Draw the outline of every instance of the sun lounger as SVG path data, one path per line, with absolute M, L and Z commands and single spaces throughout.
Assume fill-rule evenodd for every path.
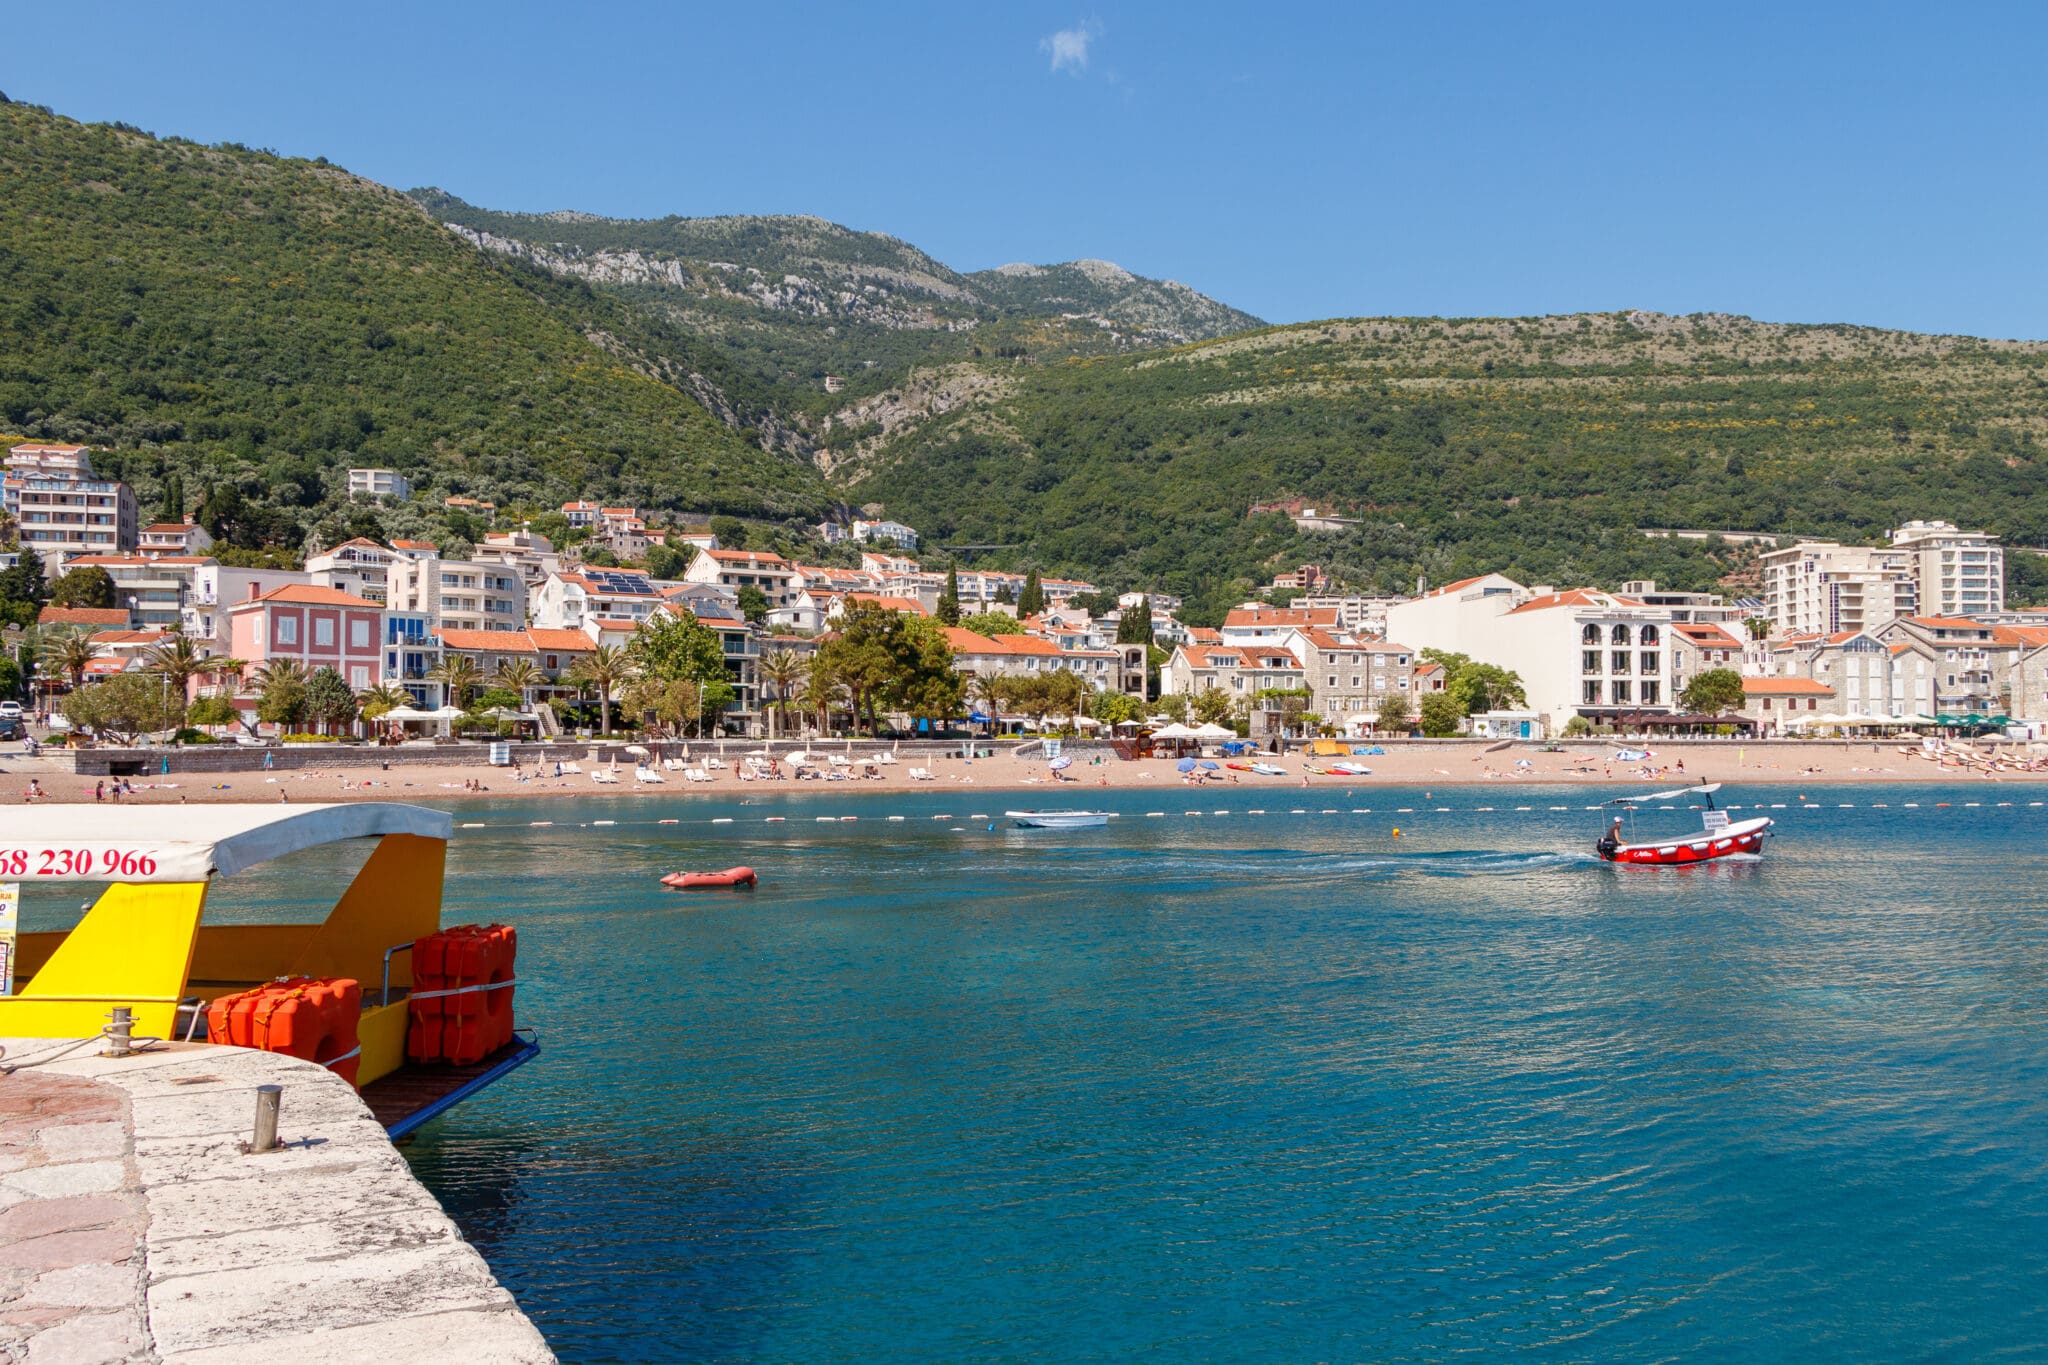
M 642 783 L 653 784 L 660 784 L 665 783 L 665 778 L 652 768 L 643 765 L 636 768 L 635 773 L 635 780 Z
M 684 774 L 686 780 L 692 783 L 705 783 L 713 780 L 712 775 L 703 768 L 686 768 Z
M 594 783 L 601 784 L 618 784 L 621 779 L 605 770 L 595 770 L 590 774 Z
M 917 781 L 930 781 L 935 780 L 934 775 L 927 769 L 920 767 L 910 767 L 907 774 L 910 780 Z

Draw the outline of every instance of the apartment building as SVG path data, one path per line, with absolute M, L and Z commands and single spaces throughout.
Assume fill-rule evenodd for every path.
M 1674 621 L 1667 636 L 1671 655 L 1670 685 L 1674 700 L 1698 674 L 1714 670 L 1744 671 L 1744 639 L 1720 624 L 1682 622 Z
M 60 577 L 65 559 L 82 554 L 111 555 L 133 552 L 139 542 L 137 501 L 126 483 L 95 478 L 91 475 L 90 451 L 83 446 L 17 446 L 7 455 L 5 476 L 0 478 L 0 501 L 17 522 L 21 544 L 38 552 L 47 577 Z
M 1875 629 L 1897 616 L 1913 614 L 1917 609 L 1917 582 L 1909 555 L 1894 549 L 1848 546 L 1834 542 L 1813 540 L 1760 555 L 1760 567 L 1764 578 L 1763 607 L 1774 634 L 1826 635 Z
M 914 550 L 918 547 L 919 533 L 914 529 L 902 523 L 891 520 L 857 520 L 852 522 L 850 530 L 851 540 L 860 543 L 892 543 L 908 550 Z
M 1927 716 L 2006 713 L 2012 665 L 2022 646 L 2011 628 L 1995 626 L 1965 618 L 1916 616 L 1897 618 L 1872 633 L 1888 646 L 1911 649 L 1927 659 L 1926 686 L 1912 689 L 1916 710 Z
M 363 690 L 382 678 L 383 606 L 360 597 L 324 586 L 294 584 L 252 595 L 227 607 L 229 654 L 249 664 L 251 676 L 267 664 L 280 659 L 295 660 L 309 672 L 325 667 L 332 667 L 352 689 Z M 256 699 L 252 694 L 237 703 L 253 709 Z
M 1339 611 L 1328 608 L 1277 607 L 1260 604 L 1247 604 L 1228 611 L 1220 635 L 1221 643 L 1235 645 L 1281 642 L 1294 632 L 1310 629 L 1333 630 L 1342 628 Z
M 685 574 L 685 582 L 716 585 L 736 595 L 743 588 L 755 588 L 764 594 L 770 614 L 793 606 L 798 593 L 803 590 L 804 581 L 790 561 L 771 551 L 721 550 L 699 550 Z
M 195 581 L 200 569 L 215 562 L 205 556 L 152 556 L 134 555 L 84 555 L 70 561 L 66 568 L 97 567 L 106 572 L 112 581 L 117 605 L 127 612 L 136 629 L 159 631 L 183 630 L 185 608 L 194 595 Z
M 1762 734 L 1783 734 L 1801 728 L 1806 719 L 1826 714 L 1838 714 L 1836 691 L 1825 683 L 1807 677 L 1744 677 L 1745 703 L 1737 717 L 1752 723 Z
M 550 574 L 530 596 L 532 626 L 547 629 L 583 630 L 593 620 L 621 621 L 631 625 L 647 621 L 664 600 L 648 575 L 642 571 L 588 567 Z
M 379 603 L 387 602 L 389 572 L 395 556 L 393 550 L 370 539 L 358 537 L 306 557 L 304 564 L 311 581 Z
M 1948 522 L 1913 520 L 1890 533 L 1890 550 L 1906 559 L 1916 586 L 1916 612 L 1933 617 L 1964 617 L 2004 611 L 2004 550 L 1990 533 L 1963 531 Z
M 1898 717 L 1935 713 L 1936 693 L 1933 651 L 1915 648 L 1913 641 L 1890 643 L 1869 632 L 1839 632 L 1830 636 L 1793 636 L 1772 642 L 1772 679 L 1809 679 L 1825 684 L 1834 692 L 1835 714 Z
M 411 486 L 406 478 L 394 470 L 374 468 L 349 468 L 347 472 L 347 489 L 349 496 L 389 497 L 401 501 L 409 500 L 411 493 Z
M 1183 645 L 1176 648 L 1161 671 L 1160 694 L 1197 696 L 1213 687 L 1236 699 L 1250 699 L 1263 689 L 1297 690 L 1308 687 L 1308 672 L 1291 651 L 1277 643 L 1250 645 Z
M 243 568 L 224 566 L 209 558 L 194 568 L 192 583 L 181 612 L 181 632 L 193 638 L 207 655 L 231 655 L 227 609 L 244 600 L 285 587 L 312 584 L 310 575 L 296 570 Z
M 1362 730 L 1370 725 L 1389 691 L 1406 697 L 1411 691 L 1416 654 L 1406 645 L 1337 634 L 1320 626 L 1290 630 L 1279 641 L 1301 663 L 1311 699 L 1307 709 L 1323 717 L 1329 725 Z
M 502 564 L 442 560 L 432 542 L 394 540 L 388 576 L 388 603 L 393 610 L 426 614 L 441 628 L 494 631 L 517 631 L 526 625 L 527 586 L 517 570 Z

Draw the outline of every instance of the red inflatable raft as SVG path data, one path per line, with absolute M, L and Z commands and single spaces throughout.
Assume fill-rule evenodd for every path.
M 758 879 L 756 873 L 749 867 L 739 866 L 720 872 L 673 872 L 660 879 L 662 884 L 673 889 L 710 889 L 748 887 L 756 886 Z

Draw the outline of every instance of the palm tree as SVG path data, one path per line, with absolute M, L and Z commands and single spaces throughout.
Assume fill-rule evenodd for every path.
M 465 654 L 446 655 L 427 674 L 428 679 L 444 684 L 448 689 L 452 705 L 466 710 L 469 694 L 482 684 L 484 677 L 481 669 L 474 659 Z
M 161 674 L 181 699 L 190 694 L 193 680 L 210 676 L 233 675 L 238 679 L 242 669 L 246 667 L 245 661 L 224 656 L 210 657 L 202 654 L 191 638 L 180 633 L 154 646 L 145 658 L 145 670 Z
M 259 691 L 278 684 L 294 682 L 304 684 L 310 675 L 304 665 L 297 660 L 289 658 L 278 658 L 259 666 L 253 676 L 253 682 Z
M 773 694 L 773 708 L 770 713 L 772 739 L 778 727 L 775 723 L 779 715 L 784 715 L 798 685 L 810 671 L 810 663 L 795 651 L 780 647 L 760 657 L 757 664 L 757 675 L 771 686 Z
M 802 696 L 805 710 L 817 718 L 817 727 L 821 734 L 828 729 L 831 708 L 840 698 L 842 686 L 826 667 L 814 666 L 810 671 Z
M 971 699 L 982 706 L 989 718 L 989 735 L 995 734 L 1004 692 L 1004 680 L 999 674 L 975 675 L 969 688 Z
M 532 660 L 517 658 L 502 662 L 494 676 L 495 684 L 518 692 L 523 708 L 529 701 L 528 691 L 541 685 L 546 680 L 542 671 Z
M 37 660 L 40 665 L 65 677 L 74 688 L 81 685 L 85 671 L 99 654 L 89 631 L 81 629 L 68 629 L 43 634 L 37 649 Z
M 601 710 L 601 734 L 610 734 L 611 698 L 614 689 L 632 676 L 635 667 L 623 647 L 599 644 L 592 652 L 579 658 L 568 672 L 568 679 L 580 689 L 594 689 L 598 694 Z
M 409 693 L 389 682 L 380 682 L 356 694 L 360 716 L 366 721 L 374 721 L 402 706 L 409 705 L 412 699 Z

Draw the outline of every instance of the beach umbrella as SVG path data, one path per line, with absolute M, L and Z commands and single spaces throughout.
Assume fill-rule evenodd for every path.
M 1218 763 L 1208 760 L 1202 760 L 1199 765 L 1202 769 L 1212 771 L 1219 770 L 1220 766 Z
M 1053 771 L 1061 771 L 1071 766 L 1074 760 L 1071 756 L 1063 755 L 1052 760 L 1049 766 Z
M 1237 737 L 1235 731 L 1212 723 L 1204 723 L 1196 728 L 1192 733 L 1193 737 L 1200 739 L 1233 739 Z
M 626 746 L 624 751 L 629 754 L 640 757 L 645 757 L 649 756 L 649 750 L 641 745 L 636 744 Z
M 399 706 L 384 713 L 379 719 L 404 722 L 431 719 L 434 713 L 407 706 Z
M 1182 758 L 1177 762 L 1176 767 L 1179 772 L 1186 773 L 1194 771 L 1197 766 L 1196 760 L 1189 758 Z
M 1153 738 L 1158 739 L 1184 739 L 1196 737 L 1196 732 L 1183 724 L 1173 722 L 1154 731 Z

